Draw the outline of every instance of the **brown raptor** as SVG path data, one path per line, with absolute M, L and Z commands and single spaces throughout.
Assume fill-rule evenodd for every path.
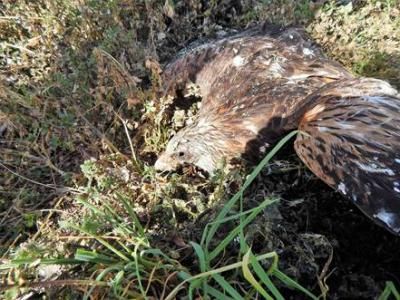
M 211 173 L 216 169 L 219 161 L 224 158 L 230 159 L 248 152 L 259 156 L 260 147 L 265 149 L 290 130 L 300 129 L 295 144 L 295 150 L 303 162 L 322 180 L 355 203 L 366 215 L 395 234 L 400 235 L 400 94 L 385 81 L 369 78 L 356 78 L 339 64 L 325 57 L 320 49 L 310 40 L 301 28 L 273 29 L 264 26 L 255 28 L 230 36 L 211 41 L 183 50 L 174 61 L 167 65 L 163 74 L 167 92 L 172 93 L 192 82 L 199 86 L 202 98 L 201 107 L 195 122 L 179 131 L 169 142 L 164 153 L 160 155 L 155 165 L 157 170 L 172 170 L 182 163 L 193 164 Z

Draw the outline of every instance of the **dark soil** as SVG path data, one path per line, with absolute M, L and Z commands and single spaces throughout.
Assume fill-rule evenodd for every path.
M 374 223 L 367 217 L 353 204 L 331 189 L 307 171 L 300 175 L 296 172 L 290 172 L 284 176 L 270 176 L 268 180 L 280 182 L 283 180 L 288 189 L 282 193 L 282 200 L 279 207 L 283 220 L 278 224 L 286 230 L 276 233 L 284 243 L 280 257 L 280 266 L 290 274 L 291 270 L 299 275 L 301 283 L 309 286 L 313 285 L 325 266 L 327 267 L 326 276 L 326 283 L 329 288 L 328 299 L 369 299 L 376 298 L 384 287 L 386 281 L 393 281 L 397 287 L 400 283 L 400 239 Z M 292 206 L 291 204 L 300 198 L 304 201 L 298 205 Z M 329 263 L 329 254 L 332 254 L 332 261 Z

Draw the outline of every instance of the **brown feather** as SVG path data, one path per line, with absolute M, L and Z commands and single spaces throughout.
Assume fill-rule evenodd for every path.
M 306 114 L 298 128 L 306 134 L 299 134 L 295 144 L 296 151 L 305 164 L 319 177 L 352 201 L 366 214 L 385 227 L 396 234 L 400 234 L 400 98 L 396 91 L 383 81 L 370 79 L 361 79 L 341 82 L 335 84 L 315 93 L 319 104 Z
M 324 57 L 322 53 L 308 38 L 303 30 L 293 28 L 282 30 L 256 28 L 236 35 L 208 42 L 184 51 L 165 69 L 164 76 L 166 92 L 173 93 L 191 81 L 198 85 L 203 99 L 197 119 L 194 123 L 179 132 L 171 139 L 165 151 L 158 159 L 155 168 L 163 170 L 173 170 L 178 164 L 187 163 L 195 164 L 211 173 L 218 167 L 218 163 L 222 158 L 230 159 L 239 155 L 257 156 L 261 146 L 269 146 L 286 132 L 300 127 L 307 135 L 298 135 L 295 145 L 296 151 L 303 161 L 317 176 L 349 198 L 374 220 L 396 234 L 400 234 L 400 139 L 400 99 L 396 91 L 383 81 L 371 79 L 356 79 L 338 64 Z
M 296 128 L 301 116 L 299 112 L 307 95 L 311 93 L 325 84 L 334 80 L 352 77 L 345 69 L 338 64 L 324 57 L 318 47 L 313 44 L 302 29 L 294 28 L 278 31 L 273 31 L 263 28 L 256 28 L 236 35 L 207 43 L 186 51 L 177 59 L 166 67 L 164 75 L 167 87 L 177 87 L 177 82 L 181 87 L 190 80 L 198 85 L 203 99 L 199 117 L 216 123 L 218 127 L 224 127 L 228 124 L 236 143 L 240 141 L 240 153 L 245 152 L 247 142 L 258 138 L 259 144 L 271 144 L 285 131 Z M 226 147 L 225 156 L 230 157 L 235 156 L 238 152 L 229 151 L 233 147 Z M 257 136 L 261 130 L 272 134 Z

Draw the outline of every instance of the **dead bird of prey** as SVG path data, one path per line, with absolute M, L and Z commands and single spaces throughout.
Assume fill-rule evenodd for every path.
M 192 82 L 199 86 L 202 99 L 200 110 L 195 121 L 178 132 L 169 142 L 164 152 L 159 157 L 155 165 L 157 170 L 173 170 L 179 165 L 186 163 L 193 164 L 213 174 L 222 158 L 229 159 L 243 155 L 260 157 L 260 151 L 269 147 L 287 132 L 298 128 L 305 134 L 298 134 L 294 146 L 298 155 L 313 173 L 353 202 L 368 216 L 393 233 L 400 235 L 400 94 L 385 81 L 368 78 L 355 78 L 339 64 L 325 57 L 319 48 L 312 43 L 303 30 L 295 28 L 278 30 L 259 27 L 235 35 L 208 42 L 183 52 L 171 63 L 166 66 L 163 76 L 170 94 Z

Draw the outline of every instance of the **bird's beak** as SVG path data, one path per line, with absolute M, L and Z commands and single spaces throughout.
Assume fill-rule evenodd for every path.
M 154 166 L 157 171 L 170 171 L 175 170 L 178 166 L 178 162 L 174 159 L 164 153 L 158 157 L 158 158 Z

